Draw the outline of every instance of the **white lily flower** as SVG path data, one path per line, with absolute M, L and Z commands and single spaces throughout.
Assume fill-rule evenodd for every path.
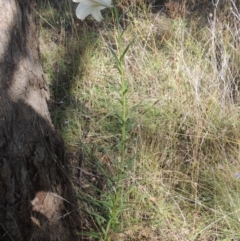
M 79 4 L 76 10 L 76 14 L 79 19 L 84 20 L 87 16 L 91 14 L 94 18 L 96 20 L 100 22 L 103 18 L 101 13 L 101 9 L 102 10 L 106 8 L 110 8 L 114 7 L 111 4 L 111 0 L 73 0 L 73 2 L 78 2 Z

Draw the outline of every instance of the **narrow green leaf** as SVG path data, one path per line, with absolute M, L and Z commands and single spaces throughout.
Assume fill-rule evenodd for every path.
M 99 239 L 100 237 L 99 233 L 95 232 L 77 232 L 77 235 L 81 236 L 82 238 L 82 236 L 95 238 Z
M 119 61 L 122 62 L 131 45 L 133 44 L 134 40 L 132 40 L 127 46 L 124 51 L 120 57 Z
M 117 69 L 120 63 L 119 59 L 115 52 L 112 48 L 113 47 L 109 47 L 110 50 L 115 59 L 117 64 Z

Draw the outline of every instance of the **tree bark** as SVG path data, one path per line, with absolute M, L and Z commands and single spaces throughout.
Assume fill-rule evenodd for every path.
M 74 208 L 70 181 L 66 161 L 64 155 L 64 147 L 61 139 L 54 129 L 47 106 L 48 90 L 43 77 L 43 72 L 40 64 L 38 46 L 36 26 L 31 18 L 31 11 L 30 0 L 0 0 L 0 240 L 21 240 L 25 241 L 46 240 L 74 240 L 74 231 L 71 226 L 69 211 Z

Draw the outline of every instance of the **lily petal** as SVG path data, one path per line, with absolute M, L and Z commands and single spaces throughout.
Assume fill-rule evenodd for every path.
M 112 8 L 113 6 L 111 4 L 111 0 L 73 0 L 73 2 L 83 3 L 83 4 L 91 6 L 103 6 L 108 8 Z
M 85 5 L 91 6 L 95 6 L 96 4 L 94 1 L 90 0 L 72 0 L 75 2 L 81 3 Z
M 95 7 L 92 9 L 92 13 L 91 13 L 94 19 L 99 22 L 103 19 L 102 15 L 100 11 L 102 8 L 103 7 Z
M 88 15 L 92 14 L 92 12 L 93 10 L 91 6 L 83 5 L 85 4 L 80 3 L 77 8 L 76 11 L 76 15 L 80 20 L 84 20 Z
M 114 6 L 112 5 L 111 4 L 111 0 L 91 0 L 97 4 L 97 5 L 106 7 L 107 8 L 111 8 Z
M 73 0 L 74 2 L 78 2 L 79 4 L 76 10 L 76 14 L 79 19 L 84 20 L 87 16 L 91 14 L 95 20 L 100 21 L 103 19 L 101 12 L 101 10 L 105 9 L 106 8 L 110 8 L 114 7 L 111 4 L 112 0 Z

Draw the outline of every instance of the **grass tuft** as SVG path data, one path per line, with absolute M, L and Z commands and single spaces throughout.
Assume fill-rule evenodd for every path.
M 208 9 L 211 13 L 188 16 L 185 7 L 182 16 L 173 18 L 174 14 L 167 15 L 142 3 L 119 1 L 118 6 L 119 16 L 108 10 L 103 12 L 105 18 L 103 22 L 97 24 L 89 17 L 83 22 L 76 19 L 72 1 L 45 1 L 40 2 L 36 10 L 40 25 L 40 48 L 45 77 L 50 86 L 52 99 L 49 104 L 54 125 L 60 130 L 65 141 L 73 173 L 71 177 L 76 188 L 76 194 L 79 199 L 79 211 L 83 218 L 80 236 L 88 240 L 179 240 L 240 240 L 239 179 L 240 172 L 239 75 L 239 15 L 234 0 L 223 6 L 215 5 Z

